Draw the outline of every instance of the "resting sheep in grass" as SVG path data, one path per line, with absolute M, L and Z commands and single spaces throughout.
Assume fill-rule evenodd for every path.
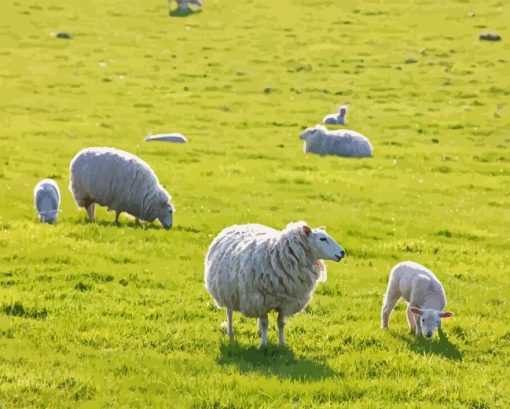
M 339 107 L 339 112 L 336 114 L 330 114 L 326 115 L 323 119 L 323 123 L 325 124 L 336 125 L 344 125 L 345 123 L 345 118 L 347 111 L 347 106 L 344 105 Z
M 278 312 L 277 322 L 279 334 L 279 344 L 284 345 L 284 331 L 285 317 L 293 315 L 301 311 L 309 302 L 318 282 L 325 281 L 327 277 L 326 267 L 322 259 L 339 261 L 345 256 L 345 252 L 323 228 L 311 229 L 305 222 L 289 223 L 282 232 L 259 224 L 235 225 L 224 229 L 211 243 L 205 261 L 205 287 L 215 300 L 219 307 L 227 307 L 227 333 L 231 340 L 233 336 L 233 311 L 239 311 L 246 316 L 259 318 L 259 326 L 261 333 L 261 347 L 267 344 L 268 312 L 274 310 Z
M 415 262 L 407 261 L 398 264 L 391 270 L 387 289 L 382 310 L 382 318 L 381 325 L 383 329 L 388 328 L 389 318 L 392 311 L 400 298 L 403 298 L 408 303 L 407 312 L 407 320 L 411 330 L 415 331 L 416 336 L 419 336 L 421 332 L 425 338 L 431 338 L 437 328 L 441 329 L 441 318 L 447 318 L 453 316 L 453 312 L 443 312 L 446 305 L 446 298 L 444 290 L 439 280 L 429 269 Z
M 369 140 L 364 136 L 352 130 L 340 130 L 330 131 L 322 125 L 317 125 L 314 127 L 308 128 L 300 134 L 300 138 L 305 141 L 304 148 L 304 153 L 314 153 L 320 155 L 333 155 L 349 157 L 369 157 L 373 155 L 373 148 Z
M 171 197 L 160 184 L 157 177 L 148 164 L 136 156 L 124 151 L 112 148 L 98 147 L 82 149 L 73 159 L 70 166 L 71 179 L 69 187 L 78 206 L 86 208 L 89 220 L 94 220 L 95 208 L 96 203 L 116 212 L 115 222 L 118 222 L 120 212 L 127 212 L 136 218 L 150 222 L 158 219 L 165 228 L 171 228 L 173 221 L 173 206 L 169 203 Z
M 179 11 L 183 13 L 190 12 L 189 4 L 197 6 L 200 8 L 204 7 L 203 6 L 203 0 L 177 0 L 178 8 Z
M 60 192 L 57 183 L 51 179 L 42 179 L 34 188 L 34 204 L 38 212 L 41 223 L 56 223 L 60 204 Z

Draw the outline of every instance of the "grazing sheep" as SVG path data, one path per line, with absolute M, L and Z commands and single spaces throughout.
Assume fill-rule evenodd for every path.
M 324 124 L 337 125 L 344 125 L 345 123 L 345 118 L 347 111 L 347 106 L 344 105 L 339 107 L 339 110 L 338 114 L 331 114 L 327 115 L 323 118 L 323 122 Z
M 203 0 L 177 0 L 178 7 L 179 11 L 183 12 L 187 12 L 190 10 L 189 5 L 190 4 L 195 5 L 201 8 L 203 7 Z
M 51 179 L 42 179 L 34 188 L 34 204 L 38 212 L 41 223 L 56 223 L 60 204 L 60 192 L 57 183 Z
M 158 141 L 177 143 L 187 143 L 187 140 L 188 141 L 186 137 L 179 133 L 171 133 L 169 134 L 164 134 L 152 135 L 148 136 L 143 140 L 147 142 Z
M 304 148 L 304 153 L 314 153 L 320 155 L 335 155 L 349 157 L 369 157 L 373 155 L 373 148 L 369 140 L 364 136 L 352 130 L 340 130 L 330 131 L 322 125 L 317 125 L 314 127 L 308 128 L 300 134 L 300 138 L 305 141 Z
M 403 298 L 408 303 L 407 312 L 407 320 L 411 330 L 415 331 L 416 336 L 419 336 L 422 332 L 424 337 L 431 338 L 437 327 L 441 331 L 441 318 L 447 318 L 453 316 L 453 312 L 442 312 L 446 305 L 446 298 L 444 290 L 440 282 L 437 278 L 429 269 L 415 262 L 407 261 L 398 264 L 391 270 L 387 289 L 382 310 L 382 314 L 381 327 L 384 329 L 388 328 L 389 318 L 392 311 L 400 298 Z
M 224 229 L 211 243 L 205 261 L 205 287 L 215 300 L 218 306 L 227 308 L 227 333 L 231 340 L 233 336 L 233 311 L 238 311 L 246 316 L 259 318 L 259 326 L 261 333 L 261 347 L 267 344 L 268 312 L 274 310 L 278 312 L 277 324 L 279 332 L 279 344 L 284 345 L 284 331 L 285 317 L 298 313 L 308 304 L 318 282 L 327 280 L 326 267 L 322 259 L 340 261 L 345 255 L 345 251 L 321 228 L 312 230 L 305 222 L 289 223 L 284 230 L 280 231 L 258 224 L 236 225 Z
M 171 228 L 173 221 L 173 207 L 169 202 L 172 198 L 159 183 L 158 179 L 148 164 L 136 156 L 124 151 L 112 148 L 100 147 L 92 147 L 81 150 L 72 160 L 70 166 L 71 178 L 69 188 L 73 195 L 78 206 L 86 208 L 89 219 L 94 221 L 95 207 L 96 203 L 116 212 L 115 222 L 118 223 L 120 212 L 127 212 L 136 218 L 151 222 L 157 218 L 166 229 Z

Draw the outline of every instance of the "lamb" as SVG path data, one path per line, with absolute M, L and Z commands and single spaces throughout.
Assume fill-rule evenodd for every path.
M 233 311 L 238 311 L 248 317 L 258 317 L 261 336 L 261 348 L 267 345 L 268 313 L 273 310 L 278 312 L 277 324 L 279 335 L 279 345 L 284 346 L 284 333 L 285 317 L 293 315 L 301 311 L 309 302 L 318 282 L 326 281 L 327 276 L 326 267 L 323 260 L 340 261 L 345 255 L 345 251 L 326 233 L 324 228 L 312 229 L 303 221 L 289 224 L 284 230 L 280 231 L 258 224 L 235 225 L 226 228 L 211 242 L 205 261 L 205 287 L 215 300 L 217 305 L 227 309 L 227 335 L 233 340 Z
M 391 270 L 387 290 L 382 309 L 381 327 L 384 329 L 388 328 L 390 314 L 401 297 L 408 303 L 407 312 L 407 320 L 410 328 L 418 336 L 422 333 L 425 338 L 430 339 L 437 328 L 441 331 L 441 318 L 448 318 L 453 316 L 453 312 L 443 312 L 446 305 L 446 298 L 444 290 L 441 283 L 432 271 L 417 263 L 409 261 L 405 261 L 398 264 Z
M 349 130 L 342 130 L 328 131 L 323 125 L 317 125 L 314 127 L 308 128 L 300 134 L 300 138 L 305 141 L 304 148 L 304 153 L 314 153 L 320 155 L 333 155 L 349 157 L 368 157 L 373 156 L 373 148 L 370 142 L 366 137 L 355 131 Z
M 179 12 L 190 12 L 189 4 L 191 4 L 197 6 L 201 8 L 203 7 L 203 0 L 177 0 L 178 8 Z
M 126 212 L 136 218 L 151 222 L 157 218 L 166 229 L 172 228 L 174 207 L 169 203 L 171 197 L 159 183 L 158 178 L 148 164 L 136 156 L 127 152 L 113 148 L 103 147 L 91 147 L 80 150 L 72 160 L 70 166 L 71 175 L 69 188 L 73 195 L 78 207 L 85 207 L 90 220 L 95 221 L 95 203 L 116 211 L 115 221 L 117 224 L 121 212 Z
M 48 223 L 52 224 L 57 222 L 57 216 L 59 211 L 60 201 L 60 191 L 56 182 L 51 179 L 42 179 L 34 188 L 34 204 L 38 212 L 41 223 Z
M 347 111 L 347 106 L 343 105 L 339 107 L 339 111 L 338 114 L 330 114 L 326 115 L 323 119 L 323 123 L 325 124 L 336 125 L 344 125 L 345 123 L 345 118 Z

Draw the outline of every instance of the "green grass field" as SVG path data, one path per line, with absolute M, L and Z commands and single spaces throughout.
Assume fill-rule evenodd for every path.
M 313 408 L 353 407 L 358 408 L 508 408 L 510 404 L 510 116 L 510 8 L 502 1 L 423 1 L 207 0 L 203 12 L 182 18 L 170 17 L 165 1 L 71 0 L 67 2 L 3 0 L 0 11 L 0 408 Z M 320 284 L 310 305 L 286 325 L 288 349 L 277 348 L 276 317 L 270 316 L 269 347 L 260 351 L 255 320 L 234 316 L 238 339 L 230 345 L 221 324 L 225 319 L 203 287 L 203 260 L 209 243 L 222 228 L 237 223 L 257 222 L 279 228 L 301 219 L 313 226 L 325 225 L 349 255 L 342 263 L 329 263 L 329 280 Z M 166 231 L 156 224 L 138 227 L 125 215 L 116 227 L 113 214 L 99 209 L 96 223 L 85 223 L 85 212 L 77 209 L 68 190 L 70 160 L 77 151 L 86 146 L 112 146 L 135 153 L 148 162 L 172 196 L 176 209 L 174 229 Z M 389 332 L 379 330 L 380 309 L 389 271 L 398 261 L 411 259 L 427 265 L 442 279 L 454 318 L 444 323 L 447 339 L 419 340 L 409 333 L 402 303 L 393 316 Z M 304 155 L 299 131 L 318 122 L 341 103 L 349 103 L 348 127 L 369 136 L 375 148 L 375 157 L 361 160 Z M 32 187 L 43 177 L 53 177 L 61 186 L 63 211 L 56 226 L 39 224 L 32 201 Z M 178 131 L 189 137 L 188 145 L 143 143 L 147 134 Z M 503 41 L 483 42 L 477 38 L 483 31 L 498 31 Z M 69 31 L 72 40 L 54 38 L 58 31 Z

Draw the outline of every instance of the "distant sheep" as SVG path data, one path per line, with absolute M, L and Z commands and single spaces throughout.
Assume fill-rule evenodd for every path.
M 259 224 L 235 225 L 224 229 L 211 243 L 205 261 L 205 287 L 215 300 L 218 306 L 227 308 L 227 335 L 233 339 L 233 311 L 239 311 L 246 316 L 259 318 L 259 326 L 261 333 L 261 347 L 267 344 L 268 312 L 274 310 L 278 312 L 279 345 L 284 345 L 284 330 L 285 318 L 301 311 L 309 302 L 318 282 L 325 281 L 327 277 L 326 267 L 322 259 L 340 261 L 345 255 L 345 251 L 321 228 L 312 230 L 305 222 L 289 223 L 282 232 Z
M 188 141 L 186 137 L 179 133 L 172 133 L 168 134 L 164 134 L 152 135 L 148 136 L 143 140 L 146 142 L 160 141 L 162 142 L 183 143 L 187 143 L 187 140 Z
M 326 115 L 323 119 L 323 123 L 325 124 L 336 125 L 344 125 L 345 123 L 345 118 L 347 111 L 347 106 L 344 105 L 339 107 L 339 112 L 336 114 L 330 114 Z
M 300 138 L 305 141 L 304 146 L 304 153 L 314 153 L 320 155 L 334 155 L 348 157 L 368 157 L 373 156 L 373 148 L 369 140 L 364 136 L 352 130 L 340 130 L 330 131 L 322 125 L 317 125 L 314 127 L 308 128 L 300 134 Z
M 57 183 L 51 179 L 42 179 L 34 188 L 33 194 L 34 196 L 34 204 L 38 212 L 41 223 L 56 223 L 60 204 L 60 192 Z
M 115 222 L 118 222 L 120 212 L 127 212 L 136 218 L 150 222 L 158 219 L 165 228 L 170 228 L 173 223 L 173 207 L 169 202 L 172 198 L 159 183 L 158 179 L 148 164 L 136 156 L 124 151 L 112 148 L 98 147 L 82 149 L 73 159 L 70 165 L 71 178 L 69 188 L 73 195 L 78 206 L 86 208 L 89 220 L 94 220 L 96 203 L 116 212 Z
M 177 2 L 179 10 L 185 12 L 185 11 L 189 11 L 189 4 L 195 5 L 201 8 L 203 7 L 203 0 L 177 0 Z
M 415 333 L 418 337 L 422 332 L 424 337 L 431 338 L 437 328 L 441 329 L 441 318 L 447 318 L 453 316 L 453 312 L 443 312 L 446 305 L 446 298 L 444 290 L 439 280 L 429 269 L 415 262 L 407 261 L 398 264 L 391 270 L 386 294 L 384 300 L 381 317 L 381 327 L 384 329 L 388 328 L 389 318 L 392 311 L 400 298 L 403 298 L 408 303 L 407 312 L 407 319 L 409 326 Z

